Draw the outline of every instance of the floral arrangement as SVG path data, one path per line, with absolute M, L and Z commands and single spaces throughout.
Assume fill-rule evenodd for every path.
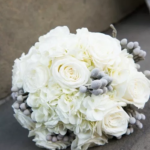
M 58 149 L 64 149 L 71 145 L 71 150 L 85 150 L 93 146 L 106 144 L 110 138 L 115 137 L 119 140 L 124 134 L 128 135 L 133 133 L 135 127 L 142 128 L 143 126 L 141 120 L 145 120 L 145 114 L 139 113 L 138 109 L 143 109 L 149 98 L 150 92 L 150 82 L 148 78 L 150 75 L 150 71 L 147 70 L 143 73 L 139 71 L 140 65 L 136 63 L 145 58 L 146 52 L 141 49 L 138 42 L 128 42 L 126 38 L 119 41 L 116 37 L 116 31 L 113 25 L 110 26 L 113 28 L 113 37 L 100 33 L 89 32 L 87 28 L 77 29 L 77 34 L 71 34 L 67 26 L 57 27 L 39 38 L 39 42 L 32 46 L 26 55 L 23 53 L 21 57 L 15 60 L 12 72 L 12 96 L 15 102 L 12 106 L 15 113 L 14 115 L 18 122 L 25 128 L 29 130 L 29 137 L 34 136 L 33 140 L 37 146 L 53 150 Z

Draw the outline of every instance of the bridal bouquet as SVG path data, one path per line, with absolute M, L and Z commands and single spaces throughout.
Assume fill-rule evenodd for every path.
M 139 71 L 140 65 L 136 63 L 145 58 L 146 52 L 141 49 L 138 42 L 128 42 L 126 38 L 119 41 L 116 37 L 116 31 L 113 25 L 113 37 L 97 32 L 89 32 L 87 28 L 78 29 L 76 34 L 71 34 L 67 26 L 63 27 L 57 27 L 39 38 L 39 41 L 32 46 L 27 54 L 23 53 L 20 58 L 15 60 L 12 72 L 12 96 L 14 100 L 13 108 L 15 113 L 14 115 L 18 122 L 25 128 L 29 130 L 29 137 L 34 136 L 33 140 L 37 146 L 53 150 L 58 149 L 64 149 L 71 145 L 71 150 L 86 150 L 90 147 L 97 145 L 103 145 L 108 143 L 108 139 L 115 137 L 119 140 L 124 134 L 128 135 L 133 133 L 135 127 L 142 128 L 143 126 L 141 120 L 145 120 L 145 115 L 138 112 L 138 109 L 143 109 L 149 98 L 150 92 L 150 82 L 148 78 L 150 75 L 150 71 L 147 70 L 143 73 Z

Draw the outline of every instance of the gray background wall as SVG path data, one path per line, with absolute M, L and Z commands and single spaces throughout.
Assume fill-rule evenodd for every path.
M 20 56 L 23 52 L 27 52 L 32 45 L 37 41 L 39 36 L 45 34 L 51 29 L 59 25 L 65 25 L 69 26 L 70 30 L 74 33 L 77 28 L 86 27 L 91 31 L 102 31 L 108 28 L 110 23 L 114 23 L 118 21 L 127 15 L 132 12 L 144 2 L 143 0 L 0 0 L 0 99 L 4 98 L 10 93 L 11 83 L 11 71 L 14 59 Z

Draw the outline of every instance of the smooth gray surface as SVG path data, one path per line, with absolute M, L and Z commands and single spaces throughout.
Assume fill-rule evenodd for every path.
M 32 141 L 32 139 L 27 137 L 28 133 L 28 130 L 22 128 L 17 122 L 13 116 L 13 112 L 11 107 L 12 101 L 9 101 L 4 104 L 0 106 L 0 150 L 40 150 L 40 148 L 36 147 Z M 144 7 L 137 12 L 135 13 L 131 16 L 125 19 L 116 25 L 115 25 L 118 31 L 118 38 L 120 39 L 125 37 L 132 41 L 139 41 L 142 48 L 147 51 L 148 57 L 147 55 L 146 60 L 141 63 L 142 69 L 142 70 L 146 69 L 150 69 L 150 58 L 149 60 L 150 54 L 150 17 L 147 9 Z M 135 129 L 135 131 L 132 135 L 128 136 L 124 136 L 121 140 L 117 140 L 115 139 L 110 141 L 110 143 L 103 146 L 92 148 L 92 150 L 150 150 L 150 112 L 149 114 L 150 106 L 150 102 L 148 102 L 145 108 L 142 112 L 145 113 L 147 118 L 146 121 L 143 121 L 144 127 L 144 129 L 140 130 L 139 129 Z M 107 31 L 108 34 L 111 31 Z

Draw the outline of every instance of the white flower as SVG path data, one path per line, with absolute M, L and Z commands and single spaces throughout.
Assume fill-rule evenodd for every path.
M 31 117 L 34 121 L 42 123 L 43 122 L 45 122 L 51 119 L 53 119 L 54 116 L 55 118 L 55 113 L 53 108 L 47 107 L 46 105 L 44 106 L 40 106 L 39 108 L 35 109 L 32 108 L 33 112 L 32 111 Z
M 49 105 L 55 105 L 59 102 L 57 102 L 59 98 L 63 93 L 62 89 L 63 90 L 58 83 L 54 81 L 53 77 L 51 77 L 49 81 L 48 86 L 41 89 L 40 93 L 40 97 L 43 103 L 47 103 Z
M 69 54 L 71 56 L 75 57 L 77 59 L 85 62 L 87 67 L 88 67 L 89 70 L 94 69 L 91 67 L 94 67 L 94 65 L 91 57 L 89 51 L 90 46 L 88 45 L 90 44 L 89 41 L 90 40 L 89 37 L 90 32 L 87 32 L 89 31 L 85 28 L 80 29 L 82 30 L 78 29 L 77 28 L 77 32 L 76 36 L 74 36 L 71 38 L 69 42 L 70 42 L 70 47 L 69 45 L 67 54 Z
M 112 65 L 115 61 L 116 57 L 118 56 L 121 51 L 121 47 L 119 41 L 116 39 L 104 34 L 100 33 L 93 33 L 88 31 L 87 29 L 83 28 L 77 30 L 77 35 L 78 35 L 84 38 L 85 43 L 87 43 L 87 46 L 86 46 L 89 52 L 96 67 L 100 68 L 102 70 L 104 67 Z
M 39 38 L 39 42 L 35 44 L 37 45 L 36 46 L 39 51 L 42 55 L 45 54 L 47 54 L 47 56 L 53 59 L 55 57 L 60 57 L 66 55 L 66 53 L 69 46 L 70 48 L 70 42 L 72 38 L 73 36 L 74 38 L 74 34 L 71 34 L 68 28 L 69 27 L 63 26 L 65 27 L 57 27 L 49 32 L 45 35 L 44 35 Z
M 39 107 L 41 103 L 40 97 L 39 96 L 39 92 L 35 93 L 32 94 L 31 92 L 28 96 L 27 101 L 28 106 L 35 108 Z
M 108 73 L 113 79 L 113 81 L 112 85 L 115 86 L 127 81 L 128 80 L 128 76 L 134 72 L 135 71 L 137 71 L 133 58 L 133 56 L 128 53 L 127 52 L 126 48 L 125 50 L 121 51 L 120 55 L 115 59 L 115 63 L 111 66 L 108 68 L 107 69 Z
M 54 80 L 64 88 L 77 88 L 87 83 L 90 75 L 89 71 L 84 63 L 72 57 L 68 57 L 70 56 L 66 57 L 62 57 L 58 59 L 55 60 L 52 66 L 52 73 Z
M 128 82 L 126 91 L 124 97 L 123 97 L 125 102 L 130 103 L 128 104 L 132 104 L 139 108 L 143 108 L 145 104 L 149 99 L 150 93 L 150 81 L 146 78 L 144 74 L 140 72 L 134 72 L 130 77 Z
M 12 74 L 13 72 L 12 79 L 12 85 L 13 87 L 22 88 L 23 84 L 23 80 L 22 77 L 24 72 L 21 70 L 25 70 L 23 69 L 24 67 L 22 63 L 19 59 L 16 59 L 13 67 Z
M 81 107 L 80 111 L 85 114 L 87 120 L 94 121 L 99 121 L 103 119 L 104 115 L 108 109 L 109 109 L 117 105 L 118 104 L 114 101 L 110 100 L 109 96 L 104 94 L 103 95 L 97 96 L 93 95 L 91 96 L 85 97 Z
M 63 149 L 68 148 L 66 147 L 70 145 L 70 142 L 59 141 L 55 142 L 48 141 L 47 142 L 46 137 L 49 132 L 43 127 L 44 128 L 38 128 L 34 130 L 29 132 L 29 137 L 34 136 L 35 136 L 33 140 L 35 143 L 36 141 L 36 144 L 37 146 L 53 150 L 59 149 Z
M 64 122 L 58 121 L 51 120 L 51 121 L 45 123 L 46 126 L 49 132 L 52 133 L 64 135 L 67 133 L 67 126 L 73 127 L 71 126 L 73 125 L 67 124 L 62 123 Z
M 45 66 L 41 64 L 37 63 L 29 65 L 24 74 L 24 80 L 23 87 L 26 92 L 28 92 L 33 93 L 42 88 L 48 84 L 49 76 L 49 72 L 48 67 Z
M 20 88 L 22 88 L 23 87 L 26 92 L 34 93 L 35 92 L 39 89 L 46 85 L 48 81 L 49 77 L 49 67 L 48 69 L 49 62 L 46 57 L 42 58 L 44 57 L 37 51 L 35 47 L 31 47 L 28 54 L 27 55 L 23 54 L 22 55 L 20 58 L 21 59 L 16 59 L 15 62 L 13 69 L 13 74 L 12 78 L 13 80 L 12 82 L 13 86 Z
M 129 116 L 127 114 L 122 108 L 123 107 L 118 106 L 116 107 L 115 107 L 109 110 L 104 117 L 104 119 L 102 121 L 102 128 L 105 133 L 109 135 L 112 135 L 118 137 L 126 133 L 128 125 Z
M 48 38 L 54 38 L 52 37 L 59 38 L 64 38 L 64 36 L 68 36 L 70 33 L 70 31 L 68 27 L 66 26 L 59 26 L 51 30 L 46 34 L 40 37 L 39 36 L 39 41 L 43 41 Z
M 91 134 L 90 130 L 89 132 L 82 132 L 77 135 L 76 139 L 72 142 L 71 146 L 71 150 L 86 150 L 90 147 L 92 147 L 96 145 L 103 145 L 107 143 L 108 142 L 106 137 L 104 136 L 99 136 L 99 135 L 95 133 L 92 135 Z
M 14 116 L 21 125 L 25 128 L 29 130 L 33 130 L 35 126 L 35 124 L 32 119 L 28 116 L 24 115 L 23 112 L 22 112 L 19 110 L 14 109 L 16 110 L 14 110 L 15 112 Z
M 78 113 L 80 108 L 81 103 L 83 99 L 83 95 L 81 93 L 81 95 L 77 93 L 73 93 L 72 95 L 64 94 L 62 95 L 58 101 L 58 103 L 56 111 L 61 121 L 67 124 L 69 123 L 74 124 L 79 124 L 81 122 L 80 113 Z

